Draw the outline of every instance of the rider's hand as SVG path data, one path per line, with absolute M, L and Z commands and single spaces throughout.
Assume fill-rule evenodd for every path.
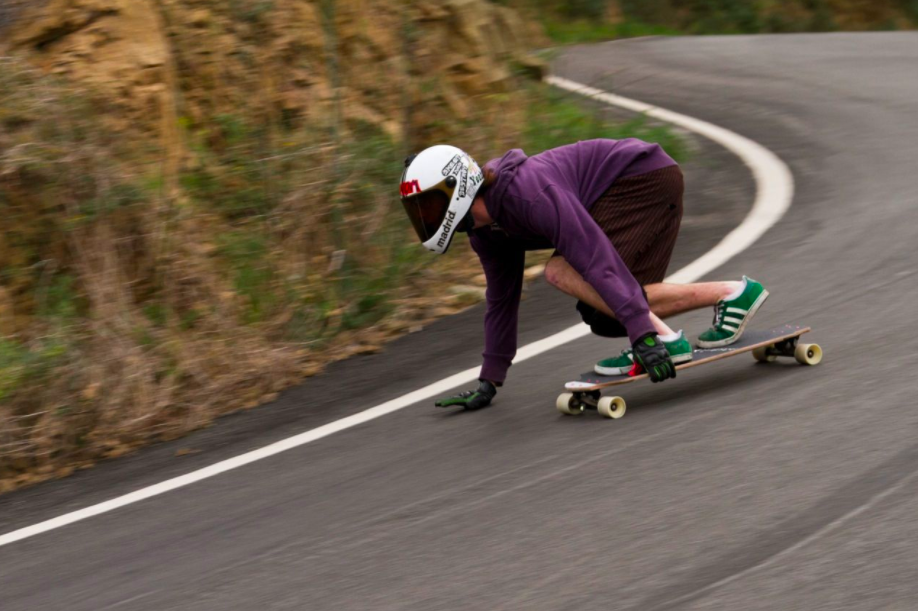
M 653 383 L 676 377 L 675 367 L 665 346 L 655 333 L 649 333 L 638 339 L 632 346 L 635 360 L 649 375 Z
M 461 406 L 468 410 L 476 410 L 488 406 L 496 394 L 496 387 L 490 382 L 486 380 L 480 380 L 479 386 L 477 390 L 471 390 L 459 394 L 436 402 L 437 407 Z

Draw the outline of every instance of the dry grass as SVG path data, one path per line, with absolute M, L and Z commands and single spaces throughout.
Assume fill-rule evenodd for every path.
M 104 64 L 113 75 L 136 74 L 121 64 L 73 63 L 106 41 L 135 41 L 114 35 L 123 24 L 100 22 L 68 39 L 43 43 L 38 60 L 0 59 L 0 286 L 0 491 L 60 475 L 151 442 L 177 437 L 231 411 L 256 406 L 333 360 L 380 349 L 384 342 L 479 301 L 485 285 L 476 258 L 461 239 L 446 257 L 431 257 L 420 248 L 393 193 L 405 153 L 438 141 L 454 141 L 483 161 L 520 144 L 531 152 L 586 137 L 636 135 L 658 140 L 675 153 L 678 144 L 668 132 L 636 123 L 612 127 L 591 118 L 577 107 L 511 75 L 509 55 L 494 51 L 506 63 L 484 69 L 480 57 L 440 56 L 414 51 L 439 47 L 445 27 L 457 18 L 447 10 L 430 32 L 410 33 L 403 55 L 380 63 L 379 75 L 355 71 L 364 54 L 381 52 L 371 31 L 341 29 L 341 45 L 327 44 L 327 63 L 302 67 L 322 44 L 294 39 L 285 21 L 300 4 L 280 1 L 275 15 L 261 2 L 216 2 L 156 1 L 169 48 L 155 57 L 166 57 L 131 81 L 77 78 Z M 323 27 L 334 30 L 344 17 L 326 14 Z M 475 22 L 466 30 L 463 46 L 481 30 Z M 323 84 L 344 82 L 338 97 Z M 389 104 L 376 110 L 364 98 Z M 56 63 L 55 49 L 68 59 Z M 338 46 L 354 56 L 337 56 Z
M 273 344 L 261 330 L 243 324 L 230 282 L 216 269 L 211 256 L 200 245 L 207 232 L 201 219 L 174 208 L 157 187 L 157 168 L 146 163 L 142 150 L 129 150 L 130 134 L 113 135 L 105 123 L 106 109 L 101 102 L 17 63 L 6 61 L 0 69 L 4 131 L 0 158 L 1 204 L 6 221 L 2 235 L 2 284 L 6 299 L 2 317 L 5 337 L 0 345 L 0 459 L 0 474 L 9 486 L 123 452 L 137 443 L 174 436 L 207 423 L 219 411 L 252 404 L 297 378 L 299 358 L 294 346 Z
M 168 194 L 162 151 L 144 148 L 141 135 L 108 124 L 115 112 L 90 90 L 41 74 L 21 62 L 5 58 L 0 67 L 0 210 L 5 220 L 0 239 L 0 491 L 63 473 L 152 441 L 172 438 L 205 425 L 221 413 L 256 405 L 332 360 L 378 349 L 385 340 L 478 301 L 482 290 L 476 287 L 477 264 L 466 245 L 458 245 L 448 258 L 431 259 L 418 247 L 392 193 L 403 155 L 386 135 L 368 126 L 336 140 L 317 141 L 309 127 L 286 130 L 223 113 L 185 130 L 195 157 L 181 172 L 178 196 Z M 481 123 L 468 122 L 463 141 L 490 152 L 495 138 Z

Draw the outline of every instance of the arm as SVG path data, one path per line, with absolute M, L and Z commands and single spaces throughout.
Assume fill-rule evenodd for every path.
M 649 318 L 649 309 L 640 287 L 608 239 L 575 195 L 564 189 L 552 185 L 545 188 L 533 204 L 529 218 L 532 228 L 540 234 L 550 239 L 558 251 L 565 259 L 598 293 L 628 331 L 630 340 L 634 342 L 644 335 L 656 332 Z
M 480 378 L 499 384 L 503 383 L 517 348 L 518 311 L 522 287 L 525 251 L 513 245 L 502 236 L 492 236 L 489 228 L 473 235 L 471 243 L 479 257 L 487 279 L 485 325 L 485 347 Z

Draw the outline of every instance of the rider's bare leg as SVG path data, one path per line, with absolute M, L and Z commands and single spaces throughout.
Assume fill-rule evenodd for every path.
M 648 303 L 653 313 L 662 318 L 666 318 L 690 311 L 716 305 L 721 300 L 734 293 L 743 286 L 741 281 L 726 281 L 724 282 L 712 282 L 685 284 L 675 284 L 661 283 L 648 285 L 644 287 L 648 297 Z
M 651 320 L 659 334 L 668 335 L 674 332 L 661 319 L 693 310 L 713 306 L 720 300 L 735 292 L 743 283 L 728 280 L 727 282 L 712 282 L 680 285 L 676 284 L 659 283 L 645 286 L 651 313 Z M 615 316 L 612 311 L 592 286 L 561 257 L 551 257 L 545 268 L 545 276 L 547 281 L 560 290 L 584 302 L 609 316 Z

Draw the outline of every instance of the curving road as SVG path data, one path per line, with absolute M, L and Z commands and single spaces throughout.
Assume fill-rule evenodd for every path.
M 796 182 L 795 204 L 775 228 L 713 275 L 726 278 L 752 274 L 773 292 L 755 326 L 800 322 L 812 325 L 828 356 L 819 368 L 756 366 L 742 357 L 686 373 L 674 383 L 628 387 L 629 414 L 618 422 L 560 416 L 551 408 L 560 383 L 615 346 L 591 337 L 516 365 L 493 409 L 467 414 L 435 410 L 425 402 L 262 461 L 103 515 L 0 547 L 0 610 L 414 609 L 418 610 L 915 609 L 918 597 L 918 411 L 914 410 L 918 245 L 918 33 L 855 34 L 641 39 L 566 50 L 555 60 L 558 75 L 716 123 L 762 143 L 790 165 Z M 0 534 L 155 483 L 360 411 L 477 363 L 481 310 L 476 308 L 395 342 L 384 355 L 351 360 L 287 393 L 272 406 L 225 419 L 209 430 L 69 478 L 0 498 Z M 748 172 L 725 152 L 701 141 L 690 165 L 686 222 L 672 270 L 696 258 L 742 219 L 754 191 Z M 522 341 L 532 341 L 577 322 L 572 303 L 537 282 L 523 305 Z M 677 323 L 695 334 L 710 321 L 708 311 L 683 317 Z

